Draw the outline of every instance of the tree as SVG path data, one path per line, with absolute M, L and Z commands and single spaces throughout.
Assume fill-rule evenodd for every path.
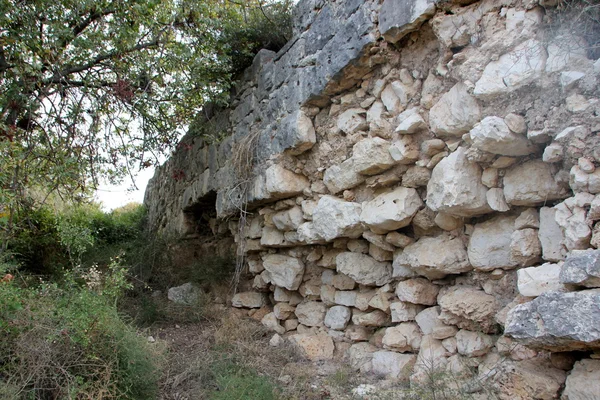
M 232 63 L 233 56 L 256 51 L 258 37 L 246 34 L 252 23 L 265 27 L 283 15 L 288 24 L 291 2 L 287 0 L 264 4 L 259 0 L 238 3 L 226 0 L 0 0 L 0 223 L 7 230 L 11 230 L 16 206 L 31 205 L 34 201 L 26 194 L 33 188 L 42 193 L 42 201 L 50 192 L 64 196 L 76 196 L 88 193 L 96 186 L 100 177 L 117 179 L 137 168 L 152 166 L 158 154 L 169 150 L 185 127 L 207 101 L 226 103 L 228 85 L 240 66 Z M 262 30 L 278 43 L 286 43 L 289 27 Z M 236 37 L 236 32 L 245 32 L 245 37 Z

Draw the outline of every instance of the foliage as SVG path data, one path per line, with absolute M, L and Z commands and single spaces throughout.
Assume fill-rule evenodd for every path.
M 151 399 L 156 393 L 156 366 L 152 359 L 146 341 L 138 336 L 133 328 L 124 323 L 117 312 L 115 300 L 127 286 L 124 280 L 124 268 L 115 260 L 109 270 L 95 275 L 92 280 L 91 276 L 77 277 L 66 272 L 63 284 L 43 283 L 36 287 L 19 287 L 14 282 L 0 284 L 0 334 L 3 338 L 3 345 L 0 349 L 0 386 L 17 391 L 22 398 L 35 399 L 60 398 Z M 78 284 L 82 279 L 86 285 Z
M 207 101 L 225 103 L 232 76 L 248 65 L 253 53 L 264 46 L 277 50 L 289 37 L 290 0 L 233 2 L 226 0 L 193 1 L 189 0 L 55 0 L 0 0 L 0 140 L 0 231 L 12 238 L 16 213 L 21 209 L 36 209 L 46 201 L 49 193 L 57 193 L 65 199 L 90 194 L 102 176 L 114 180 L 156 163 L 158 154 L 170 150 L 182 132 Z M 68 243 L 77 253 L 86 243 Z

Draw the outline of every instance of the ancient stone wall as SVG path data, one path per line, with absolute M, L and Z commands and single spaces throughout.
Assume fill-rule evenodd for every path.
M 456 377 L 476 377 L 508 399 L 596 398 L 600 392 L 600 250 L 600 128 L 600 62 L 573 25 L 551 26 L 552 16 L 559 12 L 548 1 L 520 0 L 444 1 L 421 0 L 347 1 L 301 0 L 295 18 L 295 37 L 280 53 L 261 52 L 239 85 L 232 108 L 209 115 L 205 124 L 227 138 L 209 145 L 193 134 L 185 137 L 174 156 L 158 170 L 146 193 L 151 229 L 183 235 L 198 233 L 204 211 L 214 230 L 229 230 L 246 254 L 250 278 L 231 302 L 302 348 L 311 359 L 346 358 L 355 369 L 394 378 L 409 377 L 414 385 L 427 379 L 434 368 Z M 234 217 L 246 206 L 251 214 L 242 238 Z M 240 153 L 253 167 L 239 170 Z

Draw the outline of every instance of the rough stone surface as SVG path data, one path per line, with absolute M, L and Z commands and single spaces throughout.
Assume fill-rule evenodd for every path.
M 477 357 L 485 355 L 490 350 L 494 343 L 491 336 L 485 334 L 480 332 L 474 332 L 462 329 L 456 334 L 457 346 L 457 350 L 459 354 L 469 357 Z
M 377 196 L 371 201 L 363 205 L 362 211 L 360 218 L 363 223 L 378 233 L 386 233 L 409 225 L 413 217 L 423 204 L 421 199 L 415 189 L 399 187 L 399 188 Z
M 416 242 L 405 247 L 403 252 L 396 257 L 393 264 L 395 270 L 398 268 L 409 268 L 413 270 L 418 274 L 422 275 L 430 279 L 437 279 L 442 278 L 448 274 L 457 274 L 466 272 L 472 269 L 465 246 L 462 240 L 448 235 L 441 235 L 436 237 L 424 237 Z M 436 248 L 435 252 L 431 250 Z
M 536 297 L 544 293 L 552 291 L 566 291 L 565 285 L 561 283 L 559 278 L 561 271 L 562 263 L 557 264 L 547 263 L 537 267 L 522 268 L 517 271 L 518 277 L 518 288 L 520 295 L 528 297 Z
M 290 336 L 290 341 L 300 348 L 302 352 L 309 360 L 314 361 L 329 360 L 333 358 L 335 347 L 332 339 L 330 336 L 322 334 L 317 335 L 298 334 Z
M 495 324 L 494 317 L 500 306 L 495 297 L 475 288 L 466 286 L 453 286 L 439 295 L 438 299 L 438 303 L 441 309 L 440 319 L 448 325 L 455 325 L 461 328 L 475 331 L 494 332 L 496 328 Z
M 527 138 L 520 134 L 512 132 L 502 118 L 492 116 L 484 118 L 471 129 L 469 133 L 470 139 L 474 148 L 490 153 L 508 156 L 522 156 L 536 152 L 536 147 Z
M 387 283 L 391 280 L 391 265 L 386 262 L 381 262 L 377 261 L 371 257 L 360 253 L 344 252 L 337 255 L 336 259 L 337 271 L 350 277 L 360 284 L 374 286 L 374 285 L 381 286 Z
M 342 306 L 333 306 L 328 310 L 324 320 L 324 325 L 330 328 L 337 330 L 341 330 L 345 329 L 347 325 L 351 318 L 352 312 L 348 307 Z
M 168 299 L 173 302 L 178 304 L 191 305 L 196 303 L 201 292 L 197 286 L 189 282 L 177 287 L 169 288 L 168 293 Z
M 378 351 L 373 353 L 372 361 L 373 369 L 373 373 L 384 376 L 388 378 L 397 378 L 408 375 L 412 369 L 416 361 L 417 356 L 410 354 L 402 354 L 391 351 Z
M 518 305 L 509 312 L 505 329 L 505 334 L 532 348 L 544 349 L 552 351 L 568 351 L 600 348 L 600 327 L 598 323 L 600 319 L 600 290 L 594 289 L 584 291 L 567 293 L 555 292 L 544 293 L 532 301 L 524 304 Z
M 399 282 L 396 288 L 396 294 L 401 301 L 407 302 L 415 304 L 430 305 L 436 304 L 436 298 L 440 288 L 427 280 L 422 278 L 415 278 Z
M 332 196 L 323 196 L 319 201 L 313 213 L 313 224 L 315 232 L 318 236 L 323 238 L 329 241 L 339 237 L 359 237 L 362 233 L 363 228 L 360 223 L 361 204 L 359 204 L 345 201 Z
M 563 391 L 562 398 L 566 400 L 591 400 L 597 398 L 600 391 L 600 360 L 584 359 L 575 363 L 573 369 L 568 376 L 566 380 L 565 390 Z
M 297 316 L 299 323 L 308 326 L 319 326 L 323 324 L 327 309 L 324 303 L 320 302 L 313 301 L 309 301 L 298 304 L 295 311 L 295 315 Z
M 568 197 L 568 191 L 556 182 L 550 166 L 542 161 L 537 160 L 518 165 L 508 170 L 504 178 L 504 192 L 507 203 L 512 205 L 527 206 L 533 206 L 545 203 L 552 200 L 562 199 Z
M 416 323 L 405 322 L 393 327 L 391 327 L 386 329 L 382 341 L 384 348 L 400 352 L 411 352 L 418 351 L 421 341 L 422 336 L 419 327 Z
M 406 302 L 393 302 L 390 307 L 392 322 L 404 322 L 411 321 L 415 320 L 416 315 L 423 309 L 423 306 L 418 305 Z
M 419 28 L 421 24 L 433 15 L 436 9 L 434 0 L 411 0 L 407 1 L 397 0 L 385 0 L 380 11 L 380 31 L 387 41 L 395 44 L 407 34 Z
M 438 102 L 431 109 L 429 119 L 432 131 L 439 137 L 443 138 L 456 137 L 460 137 L 471 129 L 481 118 L 481 111 L 477 100 L 469 94 L 465 85 L 461 83 L 457 83 L 451 90 L 442 96 Z
M 247 308 L 261 308 L 266 302 L 263 294 L 255 292 L 242 292 L 240 293 L 236 293 L 232 299 L 232 306 L 240 308 L 240 307 Z
M 440 211 L 451 215 L 468 217 L 487 213 L 491 211 L 488 205 L 486 197 L 487 188 L 481 182 L 481 167 L 467 160 L 464 148 L 460 148 L 437 164 L 432 173 L 431 179 L 427 186 L 427 206 L 434 211 Z
M 382 172 L 390 168 L 395 164 L 395 160 L 390 155 L 388 150 L 390 145 L 388 141 L 377 137 L 364 139 L 354 145 L 352 153 L 353 167 L 355 172 L 365 175 L 374 175 Z
M 563 244 L 564 240 L 564 234 L 555 219 L 556 209 L 548 207 L 542 207 L 540 210 L 540 228 L 538 232 L 538 237 L 542 247 L 542 256 L 544 260 L 556 262 L 557 261 L 564 260 L 565 256 L 566 250 Z
M 276 285 L 291 290 L 297 290 L 302 282 L 302 278 L 304 273 L 304 264 L 299 260 L 295 258 L 279 254 L 271 254 L 263 256 L 263 265 L 268 274 L 271 282 Z
M 566 259 L 560 273 L 560 282 L 564 284 L 571 284 L 593 288 L 600 287 L 600 250 L 574 250 Z
M 486 271 L 490 271 L 499 268 L 511 269 L 517 266 L 517 262 L 512 259 L 510 246 L 514 229 L 515 217 L 501 216 L 476 225 L 470 239 L 468 249 L 469 261 L 475 269 Z

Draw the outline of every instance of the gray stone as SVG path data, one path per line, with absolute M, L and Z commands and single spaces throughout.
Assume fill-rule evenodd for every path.
M 326 315 L 324 321 L 325 326 L 335 330 L 341 330 L 345 329 L 352 316 L 352 312 L 350 308 L 343 306 L 333 306 L 328 310 Z
M 381 375 L 391 379 L 407 376 L 411 371 L 416 361 L 416 356 L 412 354 L 402 354 L 391 351 L 378 351 L 373 353 L 372 362 L 373 368 L 372 372 L 377 375 Z
M 477 357 L 485 355 L 493 346 L 494 342 L 490 336 L 480 332 L 474 332 L 462 329 L 456 334 L 457 346 L 457 350 L 459 354 L 469 357 Z
M 396 162 L 390 155 L 389 151 L 390 143 L 387 141 L 378 137 L 367 138 L 360 141 L 353 146 L 352 158 L 353 162 L 352 166 L 357 173 L 365 175 L 373 175 L 378 174 L 394 166 Z
M 350 189 L 360 184 L 365 181 L 366 177 L 356 172 L 354 165 L 354 160 L 351 158 L 339 164 L 335 165 L 328 168 L 325 172 L 323 179 L 323 181 L 327 188 L 331 193 L 336 194 L 343 191 L 343 190 Z
M 385 0 L 380 11 L 379 18 L 379 27 L 380 31 L 386 40 L 392 43 L 396 43 L 407 34 L 419 28 L 421 24 L 431 17 L 435 13 L 436 7 L 436 0 L 410 0 L 406 1 L 398 0 Z
M 240 308 L 261 308 L 266 302 L 265 297 L 262 293 L 254 292 L 241 292 L 234 295 L 232 299 L 232 306 Z
M 571 284 L 593 288 L 600 287 L 600 250 L 574 250 L 567 257 L 560 273 L 560 282 L 564 284 Z
M 169 288 L 168 293 L 168 299 L 173 302 L 177 304 L 189 305 L 193 305 L 198 301 L 198 297 L 201 293 L 201 290 L 197 286 L 190 282 L 189 282 L 177 287 Z
M 487 294 L 481 290 L 467 286 L 454 286 L 440 293 L 438 300 L 441 310 L 439 318 L 445 323 L 449 325 L 457 325 L 459 328 L 490 333 L 496 331 L 496 325 L 494 318 L 500 307 L 500 305 L 494 296 Z
M 515 306 L 508 314 L 504 334 L 515 339 L 521 343 L 531 348 L 548 350 L 553 352 L 596 349 L 600 348 L 600 290 L 595 289 L 576 292 L 565 293 L 557 292 L 551 292 L 543 293 L 533 301 Z
M 545 261 L 557 261 L 564 260 L 565 256 L 566 250 L 563 244 L 565 238 L 562 230 L 555 220 L 556 208 L 542 207 L 540 210 L 540 227 L 538 234 L 542 248 L 542 256 Z

